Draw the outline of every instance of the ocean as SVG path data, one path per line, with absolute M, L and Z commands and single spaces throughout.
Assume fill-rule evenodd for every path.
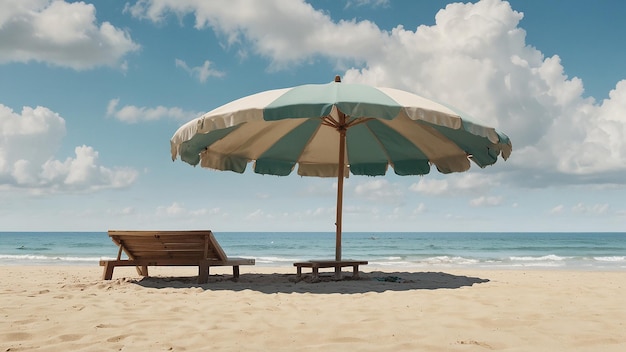
M 343 258 L 368 260 L 371 265 L 422 270 L 433 268 L 491 268 L 496 269 L 519 268 L 534 268 L 576 270 L 626 270 L 626 233 L 523 233 L 409 232 L 350 232 L 343 234 Z M 109 238 L 106 232 L 0 232 L 0 266 L 13 265 L 98 265 L 99 259 L 114 259 L 117 254 L 117 247 Z M 255 258 L 258 266 L 292 266 L 292 262 L 314 259 L 333 259 L 335 251 L 335 234 L 330 232 L 222 232 L 215 232 L 216 237 L 228 255 Z

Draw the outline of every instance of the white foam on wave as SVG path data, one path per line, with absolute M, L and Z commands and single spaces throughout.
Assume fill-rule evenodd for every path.
M 302 261 L 299 259 L 283 257 L 256 257 L 254 262 L 265 264 L 277 264 L 284 263 Z
M 514 267 L 551 267 L 553 268 L 566 266 L 569 260 L 574 257 L 566 257 L 560 256 L 553 254 L 541 256 L 512 256 L 508 258 L 511 262 L 510 265 Z
M 520 257 L 514 256 L 508 258 L 512 261 L 516 261 L 535 262 L 543 261 L 547 262 L 558 261 L 564 261 L 570 258 L 566 257 L 562 257 L 557 255 L 551 254 L 550 255 L 540 256 L 541 257 L 525 256 Z
M 626 262 L 626 256 L 607 256 L 603 257 L 593 257 L 594 260 L 604 262 Z
M 562 262 L 526 262 L 524 263 L 519 263 L 511 264 L 512 267 L 562 267 L 566 265 Z
M 402 267 L 411 266 L 412 263 L 407 261 L 369 261 L 370 266 L 371 265 L 383 266 L 396 267 Z
M 100 260 L 110 260 L 116 258 L 100 257 L 82 257 L 60 256 L 55 256 L 33 255 L 29 254 L 21 255 L 8 255 L 4 254 L 0 256 L 0 261 L 15 261 L 38 262 L 97 262 Z
M 390 256 L 392 257 L 387 257 L 386 260 L 391 261 L 398 261 L 402 259 L 402 257 L 396 256 Z
M 438 256 L 434 257 L 426 258 L 420 261 L 428 264 L 439 265 L 443 264 L 460 265 L 468 265 L 475 264 L 479 263 L 479 260 L 457 256 Z
M 412 258 L 404 260 L 400 257 L 391 257 L 378 260 L 371 260 L 368 262 L 372 265 L 395 267 L 413 267 L 417 266 L 421 267 L 438 266 L 452 266 L 450 267 L 465 265 L 476 265 L 482 263 L 477 259 L 467 258 L 459 256 L 435 256 L 437 257 L 417 258 Z

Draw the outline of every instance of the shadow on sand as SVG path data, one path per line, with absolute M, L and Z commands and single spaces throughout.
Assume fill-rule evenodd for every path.
M 263 293 L 305 293 L 326 294 L 337 293 L 348 294 L 376 292 L 418 290 L 455 289 L 470 286 L 477 284 L 489 282 L 489 280 L 475 277 L 461 276 L 440 272 L 370 272 L 361 274 L 360 278 L 356 279 L 349 277 L 336 281 L 331 273 L 327 275 L 321 275 L 318 280 L 312 281 L 310 275 L 304 275 L 302 280 L 296 281 L 296 274 L 242 274 L 236 282 L 231 276 L 219 275 L 211 275 L 207 284 L 196 284 L 196 277 L 150 277 L 131 281 L 142 287 L 159 289 L 168 288 L 187 288 L 198 287 L 205 290 L 218 291 L 222 290 L 231 291 L 253 290 Z

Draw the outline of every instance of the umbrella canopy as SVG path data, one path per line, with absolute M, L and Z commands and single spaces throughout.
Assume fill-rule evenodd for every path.
M 375 176 L 384 175 L 390 165 L 397 175 L 423 175 L 429 173 L 432 164 L 442 173 L 461 172 L 470 169 L 470 160 L 481 167 L 495 163 L 500 154 L 506 161 L 513 148 L 508 137 L 492 128 L 478 124 L 452 108 L 405 91 L 358 84 L 341 83 L 338 75 L 333 82 L 326 84 L 312 84 L 267 91 L 241 98 L 219 107 L 187 123 L 178 129 L 171 139 L 172 160 L 180 159 L 190 164 L 218 170 L 229 170 L 243 174 L 248 163 L 254 162 L 254 173 L 283 176 L 290 174 L 297 164 L 300 176 L 338 177 L 337 206 L 337 228 L 336 261 L 341 260 L 341 248 L 343 181 L 349 174 Z

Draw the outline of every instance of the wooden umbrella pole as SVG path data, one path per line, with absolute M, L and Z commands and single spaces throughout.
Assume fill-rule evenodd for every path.
M 345 115 L 340 112 L 340 120 L 337 129 L 339 133 L 339 152 L 338 173 L 337 178 L 338 182 L 337 187 L 336 227 L 336 252 L 335 261 L 341 261 L 341 256 L 342 250 L 341 246 L 342 240 L 342 218 L 343 196 L 343 191 L 345 160 L 346 130 Z

